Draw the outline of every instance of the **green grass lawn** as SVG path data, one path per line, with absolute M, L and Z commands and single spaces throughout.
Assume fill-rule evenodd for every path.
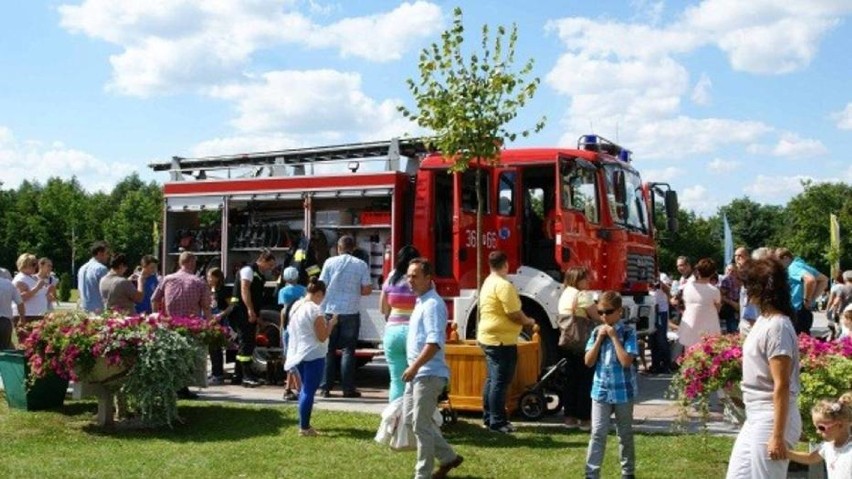
M 74 478 L 181 477 L 204 478 L 256 477 L 315 478 L 403 478 L 412 477 L 415 452 L 395 452 L 372 441 L 380 418 L 374 415 L 316 410 L 313 425 L 325 434 L 321 437 L 304 438 L 297 435 L 296 410 L 293 406 L 267 407 L 198 402 L 180 402 L 180 412 L 186 423 L 173 429 L 152 430 L 102 429 L 93 425 L 96 403 L 89 401 L 70 402 L 59 412 L 25 412 L 9 409 L 0 399 L 0 478 Z M 588 434 L 549 427 L 522 428 L 513 437 L 488 433 L 465 419 L 444 430 L 449 441 L 465 459 L 465 463 L 450 476 L 464 478 L 531 478 L 582 477 Z M 709 436 L 655 435 L 636 435 L 638 478 L 723 477 L 733 439 Z M 618 477 L 617 439 L 611 435 L 604 467 L 604 477 Z

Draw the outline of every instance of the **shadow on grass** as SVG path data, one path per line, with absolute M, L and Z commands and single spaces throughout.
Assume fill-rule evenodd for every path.
M 81 430 L 92 435 L 144 441 L 151 438 L 161 439 L 181 443 L 219 442 L 232 441 L 265 436 L 280 436 L 282 428 L 296 424 L 297 420 L 285 411 L 275 408 L 237 408 L 214 404 L 180 404 L 178 410 L 182 423 L 174 424 L 171 429 L 167 426 L 155 428 L 134 427 L 121 422 L 111 427 L 100 427 L 93 422 L 98 406 L 94 403 L 74 403 L 65 407 L 61 413 L 68 415 L 83 415 L 89 412 L 92 416 L 92 422 L 83 426 Z
M 362 428 L 338 427 L 320 427 L 319 429 L 324 436 L 346 438 L 350 439 L 372 441 L 376 435 L 376 431 Z
M 442 429 L 443 435 L 451 445 L 464 445 L 487 448 L 512 448 L 523 447 L 543 449 L 587 448 L 588 443 L 588 435 L 579 433 L 556 431 L 552 428 L 526 427 L 519 428 L 517 432 L 512 434 L 505 434 L 487 431 L 478 425 L 465 422 L 459 422 L 453 425 Z

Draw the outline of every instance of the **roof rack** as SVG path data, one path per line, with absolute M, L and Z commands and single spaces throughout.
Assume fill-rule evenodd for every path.
M 170 171 L 173 181 L 181 181 L 183 173 L 199 172 L 197 176 L 207 176 L 200 173 L 209 170 L 238 167 L 302 165 L 317 162 L 365 158 L 386 157 L 388 169 L 397 169 L 401 156 L 412 157 L 427 153 L 427 149 L 423 138 L 410 138 L 406 139 L 394 138 L 387 141 L 368 142 L 264 152 L 194 158 L 187 158 L 175 156 L 168 162 L 151 163 L 147 165 L 154 171 Z

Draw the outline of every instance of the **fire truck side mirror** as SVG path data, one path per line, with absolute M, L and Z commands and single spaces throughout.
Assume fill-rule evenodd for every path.
M 667 220 L 667 227 L 669 231 L 674 232 L 678 230 L 678 226 L 677 214 L 679 209 L 677 195 L 676 191 L 672 190 L 667 190 L 665 193 L 665 205 Z

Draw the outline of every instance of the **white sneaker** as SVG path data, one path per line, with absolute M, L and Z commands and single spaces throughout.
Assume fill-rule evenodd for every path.
M 515 428 L 512 424 L 507 422 L 507 423 L 499 427 L 495 428 L 494 427 L 490 428 L 491 431 L 498 432 L 505 434 L 510 434 L 516 432 Z

